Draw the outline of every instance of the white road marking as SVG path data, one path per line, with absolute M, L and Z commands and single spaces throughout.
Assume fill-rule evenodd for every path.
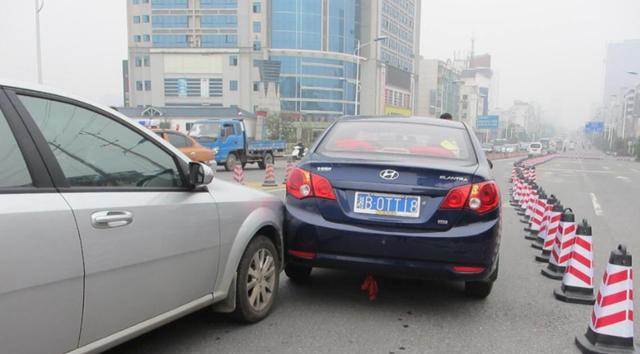
M 606 166 L 602 166 L 603 169 L 608 171 L 608 170 L 612 169 L 610 167 Z
M 632 182 L 630 181 L 632 180 L 628 177 L 624 176 L 617 176 L 614 178 L 622 180 L 628 183 Z
M 591 200 L 593 205 L 594 212 L 597 216 L 601 216 L 604 214 L 602 208 L 599 203 L 595 194 L 594 193 L 590 193 Z

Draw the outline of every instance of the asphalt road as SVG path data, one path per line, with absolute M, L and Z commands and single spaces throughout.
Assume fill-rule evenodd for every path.
M 551 291 L 561 283 L 540 276 L 541 265 L 532 259 L 537 253 L 523 237 L 522 226 L 514 210 L 508 206 L 508 178 L 513 160 L 495 161 L 494 174 L 502 189 L 504 216 L 500 274 L 490 297 L 482 301 L 466 298 L 463 294 L 463 285 L 458 283 L 381 279 L 379 298 L 371 303 L 359 288 L 364 275 L 325 270 L 314 270 L 312 283 L 302 286 L 293 285 L 282 275 L 278 303 L 270 317 L 257 324 L 248 326 L 235 324 L 226 317 L 206 311 L 198 312 L 113 349 L 111 353 L 395 353 L 579 353 L 574 344 L 574 336 L 585 332 L 591 312 L 591 306 L 568 304 L 555 300 Z M 556 194 L 566 207 L 572 207 L 578 219 L 587 218 L 593 226 L 594 240 L 595 283 L 599 284 L 609 253 L 618 243 L 623 242 L 634 256 L 640 257 L 640 207 L 640 163 L 621 161 L 608 157 L 598 160 L 557 159 L 538 167 L 539 182 L 548 193 Z M 247 171 L 247 180 L 262 180 L 264 171 Z M 230 173 L 220 171 L 215 178 L 230 179 Z M 284 196 L 280 187 L 271 193 Z M 640 333 L 636 325 L 635 337 Z

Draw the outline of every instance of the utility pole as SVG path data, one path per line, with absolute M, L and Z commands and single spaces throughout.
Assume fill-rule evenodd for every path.
M 41 84 L 43 83 L 42 72 L 41 43 L 40 36 L 40 17 L 39 15 L 43 8 L 44 4 L 44 0 L 35 0 L 35 6 L 36 28 L 37 64 L 37 71 L 38 83 Z

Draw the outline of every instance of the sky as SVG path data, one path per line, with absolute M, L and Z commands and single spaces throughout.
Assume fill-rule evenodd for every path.
M 421 55 L 427 58 L 447 59 L 470 49 L 471 38 L 475 38 L 476 53 L 491 53 L 498 81 L 498 106 L 506 109 L 516 100 L 538 102 L 543 110 L 544 118 L 569 128 L 575 127 L 592 118 L 602 96 L 606 43 L 640 37 L 640 0 L 422 0 Z M 107 105 L 122 105 L 121 61 L 127 57 L 126 0 L 46 0 L 41 16 L 43 72 L 44 83 Z M 0 78 L 31 82 L 37 81 L 36 62 L 34 0 L 1 0 L 4 9 L 0 14 Z

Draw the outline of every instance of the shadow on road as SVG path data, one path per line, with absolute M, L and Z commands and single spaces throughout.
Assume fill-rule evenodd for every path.
M 465 297 L 463 284 L 458 282 L 428 281 L 400 279 L 377 278 L 380 290 L 376 301 L 369 301 L 366 292 L 359 289 L 365 275 L 331 270 L 314 270 L 311 281 L 304 284 L 293 284 L 282 272 L 278 299 L 273 312 L 265 321 L 251 326 L 236 323 L 227 316 L 213 313 L 207 309 L 195 313 L 169 324 L 113 349 L 106 353 L 150 353 L 199 352 L 196 348 L 208 347 L 207 351 L 215 352 L 215 344 L 231 336 L 226 342 L 227 348 L 231 340 L 258 332 L 263 336 L 273 336 L 274 341 L 278 340 L 280 326 L 299 321 L 300 317 L 309 318 L 315 317 L 320 322 L 325 315 L 328 319 L 339 317 L 353 319 L 354 323 L 367 320 L 358 316 L 365 313 L 376 321 L 395 322 L 400 326 L 410 326 L 402 324 L 414 315 L 433 317 L 446 316 L 464 309 L 478 306 L 478 301 Z M 242 348 L 243 343 L 237 343 L 237 348 Z

